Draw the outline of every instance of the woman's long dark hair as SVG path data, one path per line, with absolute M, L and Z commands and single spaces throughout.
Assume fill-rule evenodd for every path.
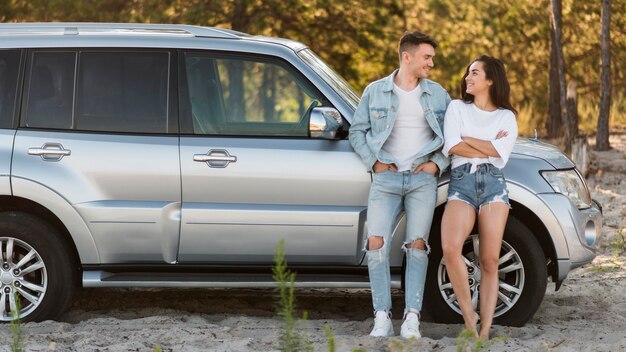
M 489 89 L 489 95 L 492 102 L 496 107 L 510 110 L 517 115 L 517 110 L 510 104 L 510 86 L 506 74 L 505 67 L 501 60 L 487 55 L 481 55 L 470 63 L 467 67 L 461 83 L 461 92 L 462 100 L 468 103 L 474 103 L 474 96 L 466 92 L 467 87 L 466 78 L 469 74 L 470 65 L 478 61 L 483 63 L 483 68 L 485 72 L 487 80 L 491 80 L 493 83 Z

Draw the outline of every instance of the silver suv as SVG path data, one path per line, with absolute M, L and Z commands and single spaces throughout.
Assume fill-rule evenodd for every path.
M 67 308 L 77 287 L 273 287 L 271 271 L 275 246 L 284 238 L 288 263 L 297 273 L 298 287 L 369 287 L 363 248 L 367 225 L 365 215 L 371 176 L 348 142 L 346 133 L 360 96 L 304 44 L 283 39 L 252 36 L 224 29 L 177 25 L 54 23 L 46 24 L 0 24 L 0 222 L 1 264 L 0 319 L 7 322 L 18 316 L 26 321 L 58 318 Z M 519 140 L 505 171 L 512 207 L 500 259 L 500 292 L 496 312 L 498 324 L 521 325 L 533 316 L 544 295 L 549 277 L 558 289 L 570 270 L 592 261 L 603 218 L 574 164 L 555 148 L 534 140 Z M 438 206 L 430 239 L 432 244 L 425 307 L 436 322 L 460 322 L 459 309 L 442 261 L 438 226 L 446 199 L 448 176 L 439 179 Z M 476 235 L 471 235 L 464 250 L 475 305 L 480 281 Z M 401 236 L 395 236 L 392 257 L 392 285 L 402 288 L 404 259 L 400 247 Z M 400 216 L 395 230 L 402 234 L 405 222 Z

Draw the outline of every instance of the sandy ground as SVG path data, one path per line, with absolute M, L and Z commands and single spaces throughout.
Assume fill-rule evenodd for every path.
M 270 290 L 184 289 L 86 289 L 79 293 L 70 311 L 58 322 L 27 323 L 22 326 L 26 351 L 152 351 L 158 346 L 163 351 L 277 351 L 282 320 L 275 316 L 274 292 Z M 593 152 L 588 182 L 594 197 L 604 205 L 605 220 L 598 258 L 593 263 L 571 273 L 558 292 L 554 292 L 554 284 L 549 284 L 545 299 L 532 320 L 522 328 L 495 326 L 491 336 L 505 336 L 506 340 L 496 342 L 490 349 L 495 351 L 626 351 L 626 253 L 614 254 L 613 244 L 618 233 L 626 235 L 625 221 L 626 213 L 626 133 L 612 135 L 611 142 L 615 150 L 599 153 Z M 297 294 L 299 309 L 309 313 L 306 329 L 317 352 L 329 350 L 323 326 L 329 324 L 335 337 L 337 351 L 351 351 L 355 348 L 364 348 L 368 351 L 455 351 L 460 325 L 444 325 L 423 321 L 421 327 L 423 338 L 411 343 L 395 338 L 372 338 L 367 335 L 373 323 L 369 290 L 300 290 Z M 10 351 L 11 333 L 8 324 L 0 327 L 0 351 Z M 394 295 L 394 315 L 401 318 L 402 295 L 398 291 Z M 395 332 L 399 332 L 401 321 L 394 319 Z

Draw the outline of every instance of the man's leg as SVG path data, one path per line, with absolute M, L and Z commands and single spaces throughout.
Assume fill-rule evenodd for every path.
M 422 171 L 422 175 L 413 175 L 409 190 L 405 197 L 404 205 L 406 212 L 407 223 L 405 239 L 403 247 L 406 254 L 405 291 L 405 321 L 402 326 L 401 336 L 407 338 L 419 338 L 419 313 L 422 307 L 424 288 L 428 263 L 428 255 L 430 248 L 427 243 L 436 201 L 436 178 Z
M 432 221 L 436 200 L 436 178 L 423 172 L 417 175 L 413 175 L 414 180 L 411 183 L 411 187 L 405 197 L 404 205 L 406 213 L 407 222 L 405 240 L 403 248 L 406 252 L 405 295 L 405 314 L 410 311 L 417 312 L 421 310 L 422 306 L 424 287 L 428 262 L 428 254 L 430 250 L 428 243 L 428 238 Z
M 390 276 L 389 257 L 392 232 L 396 219 L 401 209 L 401 196 L 394 190 L 401 188 L 394 185 L 398 179 L 397 174 L 389 172 L 379 174 L 374 174 L 374 179 L 370 191 L 367 214 L 368 238 L 365 245 L 372 296 L 373 307 L 376 314 L 375 326 L 370 335 L 377 336 L 390 336 L 393 332 L 389 318 L 391 309 Z

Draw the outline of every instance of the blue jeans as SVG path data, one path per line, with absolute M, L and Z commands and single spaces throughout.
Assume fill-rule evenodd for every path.
M 369 195 L 367 215 L 368 237 L 379 236 L 383 238 L 384 243 L 380 249 L 369 250 L 366 244 L 367 258 L 374 311 L 391 311 L 390 267 L 389 263 L 390 245 L 394 228 L 402 209 L 406 214 L 406 230 L 403 248 L 406 254 L 405 293 L 405 314 L 410 311 L 419 312 L 422 306 L 425 279 L 428 263 L 428 254 L 430 249 L 427 243 L 435 205 L 437 184 L 436 177 L 423 171 L 417 174 L 407 171 L 401 172 L 386 171 L 378 173 L 373 173 L 373 180 Z M 423 240 L 427 250 L 406 247 L 417 240 Z

